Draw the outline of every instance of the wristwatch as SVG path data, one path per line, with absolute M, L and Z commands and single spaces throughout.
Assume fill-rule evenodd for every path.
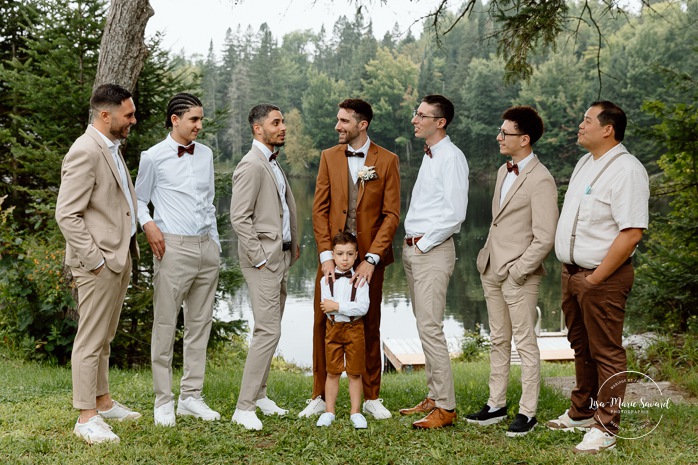
M 376 260 L 372 256 L 368 255 L 365 257 L 365 261 L 366 261 L 370 264 L 376 266 L 377 264 Z

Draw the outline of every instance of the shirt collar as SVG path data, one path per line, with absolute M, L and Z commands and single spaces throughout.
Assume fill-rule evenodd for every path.
M 347 150 L 351 151 L 352 152 L 361 152 L 365 154 L 363 155 L 367 155 L 371 142 L 370 138 L 367 137 L 367 140 L 363 146 L 356 150 L 354 150 L 351 146 L 347 144 Z
M 167 135 L 166 140 L 168 146 L 170 146 L 176 153 L 178 150 L 178 146 L 184 146 L 173 139 L 171 133 Z M 196 143 L 196 141 L 192 141 L 188 146 Z
M 528 163 L 535 157 L 535 155 L 532 151 L 529 155 L 517 163 L 518 168 L 520 173 L 522 171 Z M 513 159 L 512 162 L 513 164 Z
M 445 137 L 438 142 L 432 146 L 429 147 L 432 153 L 432 155 L 441 148 L 445 146 L 449 141 L 450 143 L 450 138 L 447 134 Z
M 617 153 L 624 151 L 628 151 L 627 150 L 622 143 L 618 143 L 618 144 L 609 150 L 603 155 L 597 159 L 595 161 L 592 155 L 592 161 L 596 163 L 602 162 L 604 160 L 611 157 Z
M 255 138 L 252 143 L 253 146 L 255 146 L 262 151 L 262 152 L 268 161 L 269 160 L 271 155 L 272 155 L 272 151 L 263 143 L 259 141 Z
M 113 141 L 96 128 L 94 125 L 90 124 L 90 128 L 91 126 L 101 137 L 107 146 L 109 150 L 113 153 L 117 150 L 120 144 L 120 139 L 115 142 Z

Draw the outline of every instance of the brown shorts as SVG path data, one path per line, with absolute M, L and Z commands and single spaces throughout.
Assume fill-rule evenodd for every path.
M 345 371 L 351 375 L 362 375 L 365 371 L 365 343 L 363 319 L 358 319 L 352 322 L 334 322 L 328 319 L 326 327 L 325 346 L 326 368 L 327 373 L 334 374 L 340 374 Z

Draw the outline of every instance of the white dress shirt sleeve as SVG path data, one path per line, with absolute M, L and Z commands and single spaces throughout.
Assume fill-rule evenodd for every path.
M 353 316 L 364 316 L 368 311 L 370 302 L 369 293 L 369 287 L 367 284 L 358 288 L 357 287 L 356 297 L 354 302 L 348 300 L 339 302 L 339 314 L 350 317 Z M 352 285 L 348 280 L 346 280 L 348 288 Z M 348 294 L 352 293 L 349 289 Z
M 453 157 L 444 162 L 441 174 L 444 190 L 443 206 L 440 217 L 431 223 L 432 227 L 425 233 L 416 246 L 425 253 L 442 243 L 451 236 L 459 231 L 461 225 L 465 219 L 467 210 L 469 182 L 468 177 L 469 171 L 464 158 Z
M 135 185 L 135 189 L 137 197 L 138 211 L 138 220 L 142 227 L 147 223 L 154 220 L 150 214 L 148 206 L 157 180 L 157 174 L 151 158 L 146 152 L 142 152 L 141 159 Z

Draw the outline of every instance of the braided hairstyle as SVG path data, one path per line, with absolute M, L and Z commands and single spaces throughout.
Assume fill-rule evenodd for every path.
M 183 114 L 190 110 L 193 107 L 203 107 L 202 102 L 194 95 L 187 93 L 178 93 L 170 99 L 167 108 L 167 115 L 165 123 L 165 128 L 172 128 L 172 115 L 176 115 L 181 118 Z

